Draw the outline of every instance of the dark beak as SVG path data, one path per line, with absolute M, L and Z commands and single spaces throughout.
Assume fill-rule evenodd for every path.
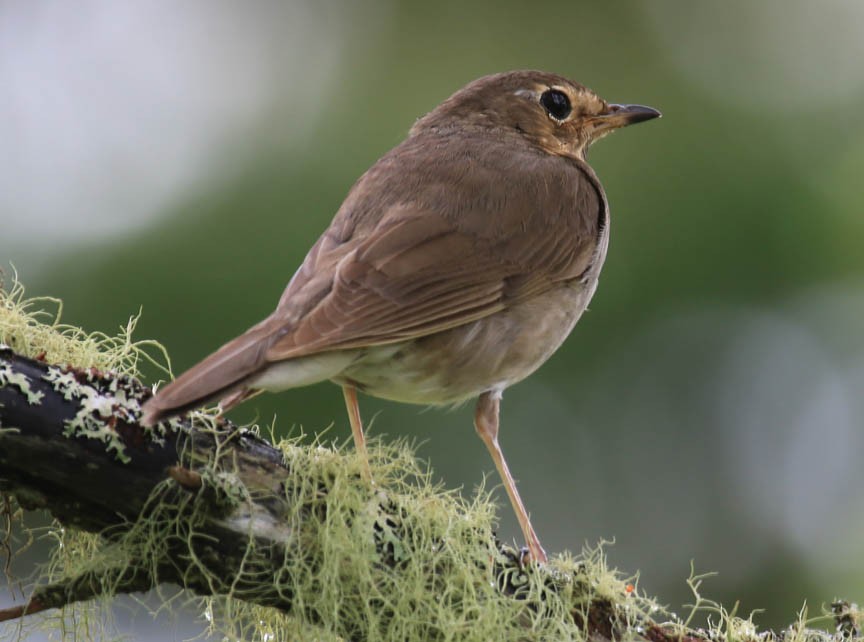
M 594 126 L 596 132 L 603 132 L 661 117 L 661 112 L 650 107 L 639 105 L 609 104 L 607 112 L 594 116 L 590 118 Z

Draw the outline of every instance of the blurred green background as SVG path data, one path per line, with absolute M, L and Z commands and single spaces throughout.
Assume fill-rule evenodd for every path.
M 588 85 L 609 101 L 647 104 L 663 110 L 664 119 L 620 132 L 592 148 L 590 160 L 607 189 L 613 217 L 610 253 L 593 304 L 563 348 L 532 378 L 506 392 L 500 440 L 541 537 L 550 553 L 614 538 L 609 563 L 628 572 L 641 571 L 641 586 L 678 611 L 690 598 L 684 582 L 692 559 L 698 571 L 719 570 L 705 592 L 742 613 L 764 608 L 756 622 L 772 627 L 791 621 L 805 599 L 814 615 L 835 596 L 864 599 L 864 424 L 863 253 L 862 172 L 864 168 L 864 4 L 856 0 L 764 0 L 620 2 L 336 2 L 39 3 L 0 1 L 0 260 L 16 265 L 30 293 L 63 297 L 65 322 L 111 332 L 144 306 L 137 336 L 165 343 L 177 373 L 266 315 L 357 176 L 406 134 L 413 121 L 467 82 L 484 74 L 523 67 L 556 71 Z M 449 413 L 361 398 L 362 411 L 374 435 L 411 436 L 448 486 L 470 491 L 495 470 L 471 425 L 471 406 Z M 346 440 L 350 433 L 338 387 L 325 384 L 256 399 L 234 413 L 237 420 L 276 421 L 280 431 L 326 432 L 327 438 Z M 500 536 L 518 540 L 518 528 L 502 492 Z

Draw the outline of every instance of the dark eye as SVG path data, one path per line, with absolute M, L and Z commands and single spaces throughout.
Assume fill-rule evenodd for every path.
M 571 113 L 572 109 L 569 99 L 566 94 L 559 90 L 553 89 L 549 89 L 542 94 L 540 98 L 540 104 L 546 109 L 547 113 L 557 120 L 562 121 Z

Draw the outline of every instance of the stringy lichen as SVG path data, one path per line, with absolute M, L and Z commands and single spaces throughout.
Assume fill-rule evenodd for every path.
M 377 487 L 369 489 L 357 484 L 360 462 L 336 449 L 295 439 L 278 441 L 291 475 L 283 486 L 297 512 L 283 518 L 301 533 L 294 546 L 303 547 L 304 538 L 316 538 L 316 559 L 292 554 L 291 565 L 276 574 L 282 590 L 295 597 L 292 615 L 247 603 L 222 578 L 209 576 L 204 562 L 197 566 L 219 596 L 203 598 L 166 591 L 163 609 L 182 600 L 194 604 L 206 622 L 206 632 L 237 640 L 339 639 L 334 622 L 344 632 L 348 621 L 368 631 L 384 631 L 391 640 L 450 639 L 504 640 L 541 639 L 581 639 L 571 613 L 587 606 L 592 597 L 631 601 L 635 613 L 653 607 L 606 566 L 600 548 L 578 559 L 566 557 L 555 560 L 559 592 L 547 590 L 548 578 L 530 567 L 508 581 L 521 586 L 524 599 L 544 595 L 539 609 L 525 607 L 526 600 L 502 595 L 488 569 L 499 552 L 490 545 L 495 509 L 487 491 L 478 491 L 470 501 L 436 486 L 404 442 L 386 445 L 373 440 L 369 448 Z M 31 582 L 38 586 L 85 574 L 104 585 L 104 597 L 18 622 L 18 632 L 25 636 L 32 626 L 63 632 L 67 639 L 105 639 L 110 629 L 110 595 L 124 568 L 159 560 L 164 547 L 195 537 L 206 516 L 194 506 L 194 494 L 177 495 L 173 480 L 167 480 L 153 492 L 145 519 L 140 519 L 111 543 L 99 536 L 68 529 L 57 523 L 32 535 L 54 543 L 51 559 Z M 61 303 L 54 299 L 24 299 L 24 288 L 15 280 L 8 291 L 0 290 L 0 341 L 22 354 L 55 363 L 97 368 L 134 376 L 142 358 L 169 367 L 159 344 L 131 340 L 136 318 L 131 319 L 116 338 L 60 324 Z M 236 494 L 238 502 L 248 490 L 233 482 L 216 454 L 200 471 L 214 484 Z M 320 480 L 326 480 L 327 509 L 324 521 L 305 520 L 301 513 L 322 502 Z M 375 563 L 377 546 L 387 550 L 395 567 L 388 572 Z M 399 520 L 380 520 L 376 505 L 387 501 Z M 59 367 L 53 376 L 60 388 L 72 386 Z M 310 622 L 309 613 L 333 614 L 323 622 Z M 416 538 L 406 546 L 402 538 L 406 532 Z M 306 570 L 295 566 L 303 559 L 310 565 Z M 146 351 L 155 348 L 160 357 L 155 359 Z M 44 311 L 46 303 L 55 307 L 54 314 Z
M 241 578 L 228 579 L 212 575 L 205 560 L 194 559 L 191 544 L 213 513 L 212 503 L 206 506 L 191 493 L 178 493 L 175 480 L 167 479 L 154 490 L 142 517 L 108 539 L 66 528 L 56 522 L 40 529 L 22 531 L 25 542 L 37 538 L 53 542 L 51 558 L 29 583 L 35 586 L 61 582 L 66 578 L 86 576 L 103 587 L 101 598 L 20 620 L 11 627 L 23 638 L 39 627 L 68 640 L 104 640 L 115 636 L 110 607 L 119 582 L 138 569 L 154 573 L 167 548 L 188 543 L 196 582 L 206 582 L 216 596 L 203 598 L 161 587 L 157 612 L 189 604 L 202 616 L 202 634 L 219 635 L 226 640 L 339 640 L 343 634 L 387 640 L 583 640 L 590 604 L 608 601 L 621 615 L 620 630 L 639 636 L 642 623 L 665 616 L 685 634 L 695 613 L 707 612 L 718 620 L 706 636 L 719 640 L 765 640 L 749 619 L 741 619 L 699 596 L 700 577 L 690 577 L 696 603 L 686 621 L 664 612 L 651 600 L 641 595 L 635 582 L 608 568 L 601 547 L 586 550 L 577 558 L 562 554 L 543 571 L 532 565 L 511 570 L 505 579 L 491 573 L 502 553 L 491 542 L 496 510 L 487 491 L 480 488 L 470 500 L 432 483 L 429 470 L 421 466 L 406 442 L 368 444 L 375 485 L 358 484 L 360 461 L 338 448 L 303 443 L 300 438 L 276 440 L 270 427 L 270 436 L 282 452 L 289 472 L 282 485 L 291 511 L 283 517 L 285 531 L 291 534 L 282 569 L 255 567 L 253 546 L 243 554 Z M 59 324 L 62 305 L 56 299 L 24 299 L 24 290 L 16 279 L 7 293 L 0 286 L 0 341 L 20 353 L 53 363 L 108 370 L 134 377 L 143 358 L 170 371 L 166 354 L 157 343 L 132 341 L 135 317 L 114 337 Z M 227 520 L 241 519 L 231 509 L 248 501 L 251 491 L 233 474 L 231 465 L 217 450 L 207 461 L 194 464 L 204 483 L 217 490 Z M 291 615 L 248 602 L 256 574 L 264 576 L 293 601 Z M 785 642 L 816 640 L 811 629 L 805 632 L 803 611 L 798 624 L 784 633 Z M 73 382 L 57 367 L 51 375 L 56 385 L 74 395 Z M 0 384 L 26 385 L 1 370 Z M 517 587 L 516 595 L 503 595 L 500 582 Z M 323 519 L 308 519 L 308 512 L 318 510 Z M 54 314 L 43 311 L 45 303 L 55 306 Z M 204 412 L 201 421 L 212 420 L 213 412 Z M 13 502 L 7 513 L 19 516 Z M 381 505 L 393 518 L 382 518 Z M 383 551 L 389 564 L 380 563 Z

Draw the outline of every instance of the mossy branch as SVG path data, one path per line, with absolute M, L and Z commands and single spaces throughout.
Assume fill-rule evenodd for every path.
M 314 584 L 309 578 L 285 578 L 285 574 L 319 575 L 325 554 L 321 547 L 356 538 L 361 562 L 378 589 L 405 590 L 397 576 L 422 556 L 429 600 L 438 600 L 452 590 L 452 565 L 473 567 L 493 583 L 496 594 L 526 603 L 518 609 L 544 613 L 543 594 L 568 593 L 570 600 L 569 627 L 578 624 L 603 638 L 612 636 L 616 625 L 628 619 L 588 584 L 584 566 L 575 565 L 571 574 L 522 567 L 519 553 L 499 546 L 489 528 L 453 529 L 457 543 L 426 531 L 428 526 L 406 512 L 405 498 L 387 492 L 397 469 L 384 463 L 374 467 L 381 479 L 372 487 L 362 480 L 355 457 L 319 447 L 278 449 L 251 432 L 201 414 L 148 429 L 135 423 L 135 410 L 150 391 L 130 377 L 46 364 L 0 348 L 0 431 L 1 490 L 13 494 L 25 509 L 45 509 L 65 525 L 101 534 L 108 545 L 123 553 L 118 560 L 108 558 L 74 576 L 37 588 L 26 606 L 5 613 L 6 617 L 59 607 L 106 593 L 138 592 L 168 581 L 203 595 L 224 595 L 291 613 L 302 603 L 305 617 L 318 623 L 337 615 L 347 639 L 370 639 L 369 624 L 386 631 L 396 616 L 388 602 L 367 604 L 370 593 L 358 587 L 342 587 L 344 614 L 330 614 L 310 605 L 311 596 L 298 596 L 296 587 Z M 362 500 L 338 519 L 346 493 L 334 487 L 350 483 L 348 495 Z M 349 615 L 367 611 L 374 617 L 367 625 Z M 454 608 L 475 608 L 460 594 Z M 90 418 L 86 432 L 69 427 L 83 425 L 82 416 Z M 466 516 L 454 513 L 448 519 L 470 523 Z M 339 535 L 332 529 L 341 527 L 351 531 Z M 459 503 L 444 495 L 454 509 Z
M 637 587 L 606 568 L 602 550 L 589 550 L 577 559 L 560 556 L 546 566 L 523 564 L 519 552 L 501 546 L 493 534 L 494 506 L 484 491 L 470 501 L 434 485 L 405 445 L 369 444 L 374 484 L 364 481 L 357 456 L 339 449 L 288 441 L 276 443 L 202 411 L 147 429 L 138 424 L 141 404 L 151 392 L 131 375 L 95 368 L 119 363 L 75 358 L 76 365 L 62 365 L 76 355 L 68 350 L 44 349 L 27 328 L 37 322 L 22 312 L 22 299 L 0 297 L 0 341 L 17 346 L 0 345 L 0 491 L 22 508 L 47 510 L 58 522 L 53 534 L 61 544 L 24 604 L 0 609 L 0 621 L 125 593 L 138 592 L 169 583 L 209 598 L 200 608 L 210 616 L 221 610 L 222 623 L 210 623 L 233 639 L 462 640 L 688 640 L 695 642 L 839 640 L 860 637 L 860 614 L 854 606 L 837 602 L 834 634 L 806 628 L 804 616 L 782 633 L 758 633 L 752 624 L 698 597 L 698 579 L 692 580 L 698 608 L 719 614 L 717 630 L 693 629 L 640 594 Z M 119 364 L 136 351 L 127 334 Z

